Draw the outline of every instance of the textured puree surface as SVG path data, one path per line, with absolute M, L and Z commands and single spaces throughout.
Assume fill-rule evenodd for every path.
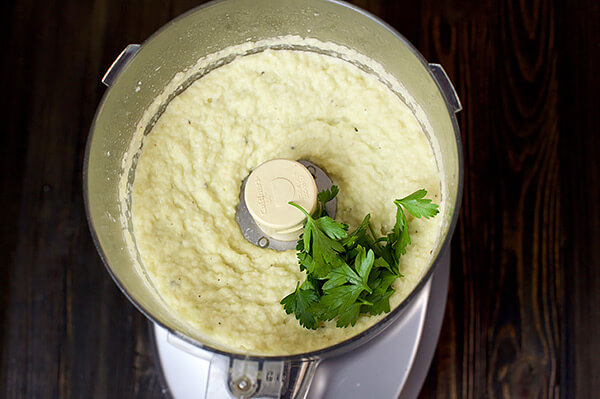
M 294 251 L 280 252 L 258 248 L 244 239 L 234 217 L 241 183 L 253 168 L 272 158 L 306 159 L 318 164 L 340 188 L 337 219 L 356 227 L 366 213 L 370 213 L 376 231 L 383 234 L 390 230 L 394 222 L 395 208 L 392 201 L 424 187 L 435 202 L 441 203 L 440 178 L 432 150 L 419 124 L 405 104 L 381 82 L 348 62 L 311 52 L 268 51 L 239 58 L 199 79 L 170 103 L 146 138 L 136 171 L 132 192 L 132 213 L 135 236 L 142 261 L 158 291 L 177 316 L 189 323 L 198 338 L 206 337 L 237 350 L 255 354 L 281 355 L 311 351 L 337 343 L 368 328 L 382 317 L 361 317 L 355 327 L 340 329 L 331 323 L 315 331 L 303 329 L 292 315 L 286 315 L 279 301 L 305 278 L 299 270 Z M 427 221 L 409 219 L 412 243 L 399 268 L 405 277 L 396 281 L 391 303 L 395 307 L 413 288 L 430 259 L 438 234 L 440 217 Z

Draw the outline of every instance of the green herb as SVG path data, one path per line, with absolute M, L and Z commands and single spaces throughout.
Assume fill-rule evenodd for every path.
M 330 189 L 326 189 L 319 192 L 317 196 L 318 204 L 317 212 L 314 213 L 319 217 L 328 216 L 325 206 L 326 203 L 334 199 L 337 195 L 339 191 L 339 187 L 332 185 Z
M 336 326 L 341 327 L 355 325 L 361 313 L 373 315 L 390 312 L 389 298 L 395 291 L 391 286 L 397 278 L 402 277 L 398 267 L 401 256 L 405 254 L 407 246 L 411 243 L 408 228 L 408 221 L 405 211 L 416 218 L 431 218 L 439 212 L 438 206 L 425 198 L 426 190 L 419 190 L 408 196 L 394 201 L 397 208 L 395 225 L 390 233 L 383 237 L 376 237 L 368 214 L 354 231 L 348 233 L 348 225 L 337 222 L 328 215 L 325 207 L 326 203 L 335 198 L 339 191 L 336 185 L 319 193 L 317 210 L 311 215 L 299 205 L 289 202 L 304 213 L 307 219 L 303 233 L 296 246 L 298 260 L 301 271 L 306 271 L 307 277 L 302 285 L 298 284 L 294 292 L 282 299 L 281 303 L 288 314 L 293 313 L 303 327 L 310 329 L 318 329 L 323 321 L 336 320 Z
M 394 202 L 399 208 L 401 204 L 411 215 L 417 218 L 423 217 L 427 219 L 432 217 L 438 214 L 439 210 L 437 205 L 432 203 L 432 200 L 424 198 L 428 191 L 421 189 L 408 196 L 404 198 L 399 200 L 395 200 Z
M 311 329 L 315 329 L 318 325 L 318 321 L 314 314 L 310 310 L 310 306 L 318 302 L 318 295 L 314 289 L 298 287 L 299 282 L 295 291 L 282 299 L 281 303 L 288 314 L 294 313 L 302 326 Z
M 318 278 L 324 277 L 330 272 L 331 268 L 339 266 L 343 261 L 340 256 L 339 253 L 344 251 L 344 246 L 336 239 L 345 238 L 348 226 L 340 223 L 336 222 L 328 216 L 324 216 L 314 220 L 303 208 L 296 204 L 289 203 L 302 211 L 307 218 L 302 239 L 303 243 L 303 251 L 311 256 L 310 267 L 306 265 L 307 269 Z

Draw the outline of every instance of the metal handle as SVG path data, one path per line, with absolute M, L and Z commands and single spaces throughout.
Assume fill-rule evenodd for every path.
M 229 358 L 227 356 L 217 355 L 211 361 L 206 394 L 206 399 L 220 399 L 224 398 L 239 399 L 274 399 L 278 398 L 289 399 L 305 399 L 306 397 L 320 360 L 278 361 L 259 361 Z
M 445 71 L 441 65 L 434 63 L 430 63 L 429 66 L 432 73 L 434 77 L 437 82 L 441 92 L 454 113 L 459 113 L 462 109 L 462 105 L 460 100 L 453 85 Z
M 107 71 L 101 80 L 104 85 L 109 86 L 113 83 L 120 72 L 127 63 L 136 55 L 140 48 L 140 44 L 129 44 L 119 55 L 112 64 Z

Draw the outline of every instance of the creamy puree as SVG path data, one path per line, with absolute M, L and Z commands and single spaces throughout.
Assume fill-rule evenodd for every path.
M 239 58 L 207 74 L 173 99 L 145 139 L 132 187 L 132 218 L 135 237 L 142 262 L 157 290 L 176 316 L 187 323 L 200 339 L 206 337 L 237 352 L 266 355 L 282 355 L 311 351 L 332 345 L 363 331 L 383 317 L 361 316 L 354 327 L 336 328 L 333 321 L 315 331 L 304 329 L 292 315 L 286 315 L 279 301 L 304 280 L 293 250 L 282 252 L 258 248 L 244 239 L 235 218 L 241 182 L 253 168 L 272 158 L 307 159 L 320 166 L 340 188 L 336 219 L 356 227 L 366 213 L 370 213 L 376 232 L 383 234 L 391 229 L 395 220 L 394 200 L 423 187 L 437 204 L 441 202 L 441 183 L 433 152 L 419 124 L 407 106 L 377 78 L 340 59 L 311 52 L 284 50 L 268 50 Z M 431 251 L 437 241 L 441 220 L 440 216 L 428 221 L 409 219 L 412 244 L 401 261 L 400 270 L 406 276 L 395 281 L 391 305 L 396 307 L 413 288 L 431 259 Z

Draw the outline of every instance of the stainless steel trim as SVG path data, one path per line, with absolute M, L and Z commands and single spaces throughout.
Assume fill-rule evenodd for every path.
M 443 68 L 440 64 L 433 63 L 429 63 L 429 66 L 432 73 L 438 84 L 439 88 L 447 102 L 452 108 L 454 113 L 459 113 L 462 109 L 462 105 L 460 100 L 454 87 L 447 74 Z
M 111 65 L 104 75 L 101 80 L 103 84 L 109 87 L 113 83 L 120 72 L 127 63 L 131 59 L 136 55 L 139 50 L 141 46 L 140 44 L 129 44 L 119 55 Z

